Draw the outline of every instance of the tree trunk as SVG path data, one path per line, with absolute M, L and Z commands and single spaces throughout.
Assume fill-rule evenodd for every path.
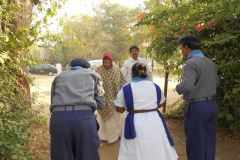
M 1 21 L 1 29 L 4 34 L 7 27 L 10 31 L 14 36 L 17 32 L 18 34 L 19 29 L 24 26 L 26 28 L 28 28 L 30 26 L 31 20 L 32 11 L 34 4 L 37 4 L 41 2 L 38 0 L 18 0 L 7 0 L 7 2 L 10 6 L 10 4 L 15 4 L 20 3 L 24 4 L 16 15 L 10 22 L 11 25 L 7 26 Z M 24 75 L 18 75 L 20 84 L 21 84 L 26 87 L 29 94 L 30 94 L 30 87 L 28 81 L 22 76 Z M 19 66 L 24 72 L 28 73 L 28 66 L 27 66 L 24 64 L 20 64 L 20 66 Z M 17 53 L 13 53 L 14 58 L 19 58 L 19 56 L 27 56 L 27 52 L 22 55 L 18 55 Z M 27 1 L 31 2 L 30 5 L 24 5 L 27 4 Z M 3 17 L 2 18 L 3 21 L 7 18 Z M 0 5 L 2 5 L 1 2 Z

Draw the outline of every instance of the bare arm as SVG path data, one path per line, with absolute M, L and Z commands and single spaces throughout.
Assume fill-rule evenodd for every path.
M 124 113 L 125 109 L 125 107 L 120 107 L 116 106 L 116 108 L 117 112 L 122 113 Z
M 158 105 L 158 109 L 159 108 L 163 107 L 165 102 L 167 101 L 165 100 L 164 102 Z

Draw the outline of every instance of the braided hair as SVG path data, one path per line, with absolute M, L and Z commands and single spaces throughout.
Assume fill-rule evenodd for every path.
M 132 67 L 132 72 L 133 78 L 136 77 L 146 78 L 147 77 L 146 66 L 142 63 L 136 62 L 138 63 L 135 63 Z

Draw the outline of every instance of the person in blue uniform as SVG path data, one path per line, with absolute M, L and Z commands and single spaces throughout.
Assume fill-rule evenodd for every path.
M 182 37 L 179 41 L 182 54 L 187 60 L 183 65 L 181 78 L 183 79 L 175 88 L 178 94 L 182 94 L 184 99 L 187 103 L 184 114 L 184 125 L 186 137 L 186 148 L 188 160 L 215 160 L 216 140 L 216 128 L 218 112 L 218 108 L 216 102 L 213 97 L 216 93 L 216 89 L 219 84 L 219 78 L 217 74 L 216 64 L 211 60 L 205 56 L 203 54 L 200 49 L 200 42 L 198 38 L 194 35 L 190 34 Z
M 50 124 L 51 146 L 51 160 L 100 160 L 98 149 L 100 145 L 99 137 L 97 131 L 97 124 L 96 119 L 93 112 L 97 109 L 103 109 L 105 105 L 105 101 L 104 92 L 102 85 L 102 81 L 100 77 L 97 73 L 92 70 L 88 69 L 90 66 L 89 62 L 82 58 L 77 58 L 72 60 L 70 65 L 71 69 L 67 70 L 56 76 L 52 83 L 51 94 L 51 104 L 50 108 L 51 114 Z

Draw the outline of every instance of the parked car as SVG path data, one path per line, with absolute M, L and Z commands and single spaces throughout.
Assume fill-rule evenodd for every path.
M 95 72 L 95 70 L 98 66 L 102 65 L 102 60 L 91 60 L 89 61 L 90 65 L 90 69 L 94 70 Z
M 30 74 L 48 74 L 50 76 L 54 76 L 52 75 L 57 74 L 57 70 L 55 66 L 48 64 L 39 64 L 34 67 L 30 67 L 28 71 Z

